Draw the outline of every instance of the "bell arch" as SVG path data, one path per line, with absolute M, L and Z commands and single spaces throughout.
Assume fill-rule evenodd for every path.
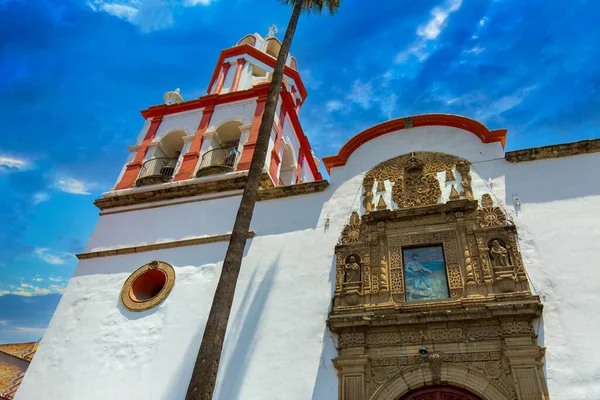
M 392 377 L 381 386 L 373 395 L 369 400 L 406 400 L 405 396 L 415 389 L 436 385 L 442 383 L 454 387 L 464 388 L 465 389 L 482 400 L 513 400 L 515 395 L 506 393 L 489 377 L 477 371 L 468 368 L 461 364 L 443 363 L 441 366 L 439 379 L 434 379 L 431 368 L 428 364 L 423 364 L 410 368 L 405 369 Z

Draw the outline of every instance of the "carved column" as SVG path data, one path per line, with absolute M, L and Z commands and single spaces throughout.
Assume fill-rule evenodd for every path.
M 365 376 L 367 367 L 369 360 L 369 356 L 364 355 L 364 348 L 354 348 L 355 352 L 363 354 L 349 355 L 343 355 L 333 360 L 334 365 L 338 371 L 338 375 L 339 379 L 338 384 L 338 400 L 362 400 L 366 399 L 366 389 Z
M 508 337 L 503 340 L 506 347 L 505 354 L 508 359 L 516 390 L 518 400 L 544 400 L 549 399 L 548 393 L 543 374 L 541 361 L 545 353 L 545 348 L 537 346 L 531 336 L 520 336 L 516 337 Z

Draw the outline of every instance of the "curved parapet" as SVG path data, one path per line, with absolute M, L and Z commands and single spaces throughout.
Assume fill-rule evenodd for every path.
M 324 157 L 323 162 L 329 172 L 331 168 L 345 165 L 349 157 L 363 144 L 373 139 L 391 132 L 410 128 L 428 126 L 445 126 L 452 127 L 468 131 L 474 134 L 484 143 L 500 142 L 504 149 L 507 131 L 506 129 L 490 130 L 483 124 L 475 120 L 462 116 L 447 114 L 425 114 L 415 116 L 395 119 L 387 121 L 369 128 L 352 137 L 340 150 L 337 155 Z

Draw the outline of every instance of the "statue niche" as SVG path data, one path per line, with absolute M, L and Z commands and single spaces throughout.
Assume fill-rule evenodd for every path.
M 362 269 L 360 263 L 360 257 L 355 254 L 351 254 L 345 259 L 343 286 L 345 294 L 360 294 L 361 290 L 362 278 L 361 280 L 362 273 Z
M 513 291 L 515 286 L 515 274 L 510 257 L 509 253 L 504 242 L 500 239 L 493 238 L 488 243 L 489 254 L 492 266 L 496 279 L 496 281 L 501 290 L 505 292 Z

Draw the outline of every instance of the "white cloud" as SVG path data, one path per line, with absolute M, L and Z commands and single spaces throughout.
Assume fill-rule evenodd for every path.
M 0 155 L 0 171 L 20 171 L 28 169 L 29 165 L 27 161 L 18 158 Z
M 489 18 L 485 17 L 483 18 L 479 21 L 479 25 L 482 27 L 487 23 L 488 19 Z
M 174 23 L 172 9 L 179 7 L 210 6 L 216 0 L 114 0 L 109 2 L 102 0 L 88 0 L 87 4 L 93 12 L 104 12 L 110 15 L 126 21 L 139 27 L 142 32 L 150 32 L 171 27 Z
M 354 81 L 351 91 L 347 96 L 347 99 L 359 105 L 364 109 L 369 109 L 373 100 L 373 88 L 371 82 L 362 82 L 358 79 Z
M 476 55 L 486 50 L 485 49 L 484 47 L 476 46 L 475 46 L 470 49 L 466 50 L 464 50 L 464 52 L 470 54 L 474 54 Z
M 34 194 L 33 199 L 33 203 L 36 205 L 43 202 L 47 201 L 50 199 L 50 195 L 47 193 L 43 192 L 39 192 L 39 193 Z
M 109 4 L 105 3 L 99 5 L 99 9 L 111 15 L 121 19 L 126 20 L 133 23 L 137 14 L 138 14 L 139 10 L 129 5 L 121 4 L 113 4 L 115 3 Z
M 69 253 L 61 252 L 52 252 L 46 248 L 35 248 L 34 251 L 39 258 L 47 263 L 54 265 L 62 265 L 66 263 L 73 255 Z
M 343 103 L 339 100 L 330 100 L 325 104 L 326 110 L 329 113 L 340 110 L 344 107 Z
M 43 281 L 43 278 L 42 278 L 38 276 L 34 278 L 31 280 L 35 282 L 39 282 Z
M 394 58 L 394 63 L 401 63 L 406 61 L 409 57 L 413 56 L 417 58 L 420 63 L 428 58 L 429 54 L 428 46 L 430 42 L 438 38 L 445 27 L 450 14 L 460 9 L 463 0 L 448 0 L 444 6 L 434 8 L 431 12 L 431 16 L 429 20 L 423 24 L 418 26 L 416 30 L 417 39 L 407 48 L 397 54 Z
M 84 195 L 88 195 L 90 194 L 89 190 L 92 185 L 84 181 L 71 178 L 59 178 L 55 183 L 55 187 L 60 190 L 67 193 Z
M 63 280 L 63 278 L 59 277 L 50 277 L 49 280 L 53 282 L 62 282 Z
M 214 2 L 214 0 L 185 0 L 184 3 L 185 6 L 193 6 L 200 5 L 207 6 Z
M 62 284 L 52 284 L 47 287 L 42 287 L 26 283 L 22 283 L 18 288 L 13 286 L 11 290 L 0 290 L 0 296 L 11 295 L 15 295 L 19 296 L 28 297 L 40 295 L 45 295 L 53 293 L 57 293 L 61 294 L 65 292 L 66 285 Z M 0 325 L 2 325 L 2 321 L 0 319 Z M 37 279 L 33 279 L 33 281 L 37 281 Z
M 426 24 L 422 25 L 417 28 L 417 35 L 428 40 L 436 39 L 440 34 L 449 15 L 453 12 L 457 11 L 461 6 L 463 0 L 452 0 L 444 6 L 446 7 L 436 7 L 431 12 L 432 17 L 430 19 Z

